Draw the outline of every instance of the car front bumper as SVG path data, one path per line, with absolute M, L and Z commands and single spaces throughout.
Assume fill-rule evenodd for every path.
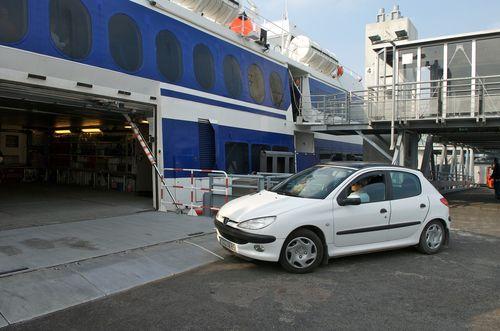
M 236 229 L 215 220 L 214 222 L 217 232 L 217 238 L 222 247 L 229 250 L 238 255 L 253 259 L 273 262 L 277 262 L 279 259 L 284 239 L 276 239 L 275 237 L 266 235 L 261 235 L 250 233 Z

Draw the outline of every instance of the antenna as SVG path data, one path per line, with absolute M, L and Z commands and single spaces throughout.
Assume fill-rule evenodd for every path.
M 284 0 L 284 10 L 282 24 L 282 32 L 281 49 L 283 54 L 285 54 L 285 45 L 285 23 L 289 22 L 288 21 L 288 0 Z M 287 32 L 290 33 L 290 31 Z

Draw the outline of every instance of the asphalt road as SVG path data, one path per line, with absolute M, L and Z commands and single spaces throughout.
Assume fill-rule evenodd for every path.
M 413 249 L 408 249 L 339 259 L 309 275 L 290 275 L 274 264 L 246 262 L 230 257 L 225 260 L 179 276 L 154 283 L 98 301 L 82 305 L 13 327 L 12 330 L 105 330 L 226 329 L 230 330 L 281 329 L 430 329 L 453 330 L 472 328 L 493 330 L 500 328 L 500 272 L 499 265 L 500 239 L 459 232 L 454 232 L 451 247 L 434 256 L 421 255 Z
M 302 275 L 288 274 L 275 264 L 246 262 L 230 256 L 224 260 L 173 278 L 166 279 L 97 301 L 78 306 L 18 325 L 12 326 L 11 330 L 189 330 L 197 329 L 236 330 L 274 329 L 285 330 L 304 329 L 315 330 L 338 329 L 459 330 L 463 329 L 500 330 L 500 238 L 497 234 L 500 224 L 497 201 L 485 202 L 461 204 L 452 209 L 452 216 L 459 220 L 453 227 L 466 230 L 453 230 L 450 247 L 435 256 L 422 255 L 412 248 L 332 260 L 328 266 L 322 267 L 312 274 Z M 455 204 L 470 200 L 467 196 L 457 196 Z

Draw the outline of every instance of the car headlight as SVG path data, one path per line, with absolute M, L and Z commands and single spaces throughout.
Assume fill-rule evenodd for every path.
M 254 230 L 262 229 L 272 224 L 276 219 L 276 217 L 264 217 L 262 218 L 258 218 L 245 221 L 238 224 L 238 227 L 245 229 Z
M 218 212 L 216 216 L 216 220 L 220 222 L 223 222 L 224 221 L 224 217 L 222 216 L 220 212 Z

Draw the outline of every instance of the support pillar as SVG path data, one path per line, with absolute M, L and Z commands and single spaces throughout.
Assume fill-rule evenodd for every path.
M 422 157 L 422 161 L 420 169 L 426 178 L 431 178 L 431 175 L 434 171 L 434 148 L 433 137 L 432 135 L 428 135 L 426 139 L 426 142 L 424 152 Z
M 457 147 L 454 145 L 453 144 L 452 155 L 450 165 L 450 172 L 449 170 L 450 175 L 454 175 L 458 172 L 456 172 L 457 151 Z
M 469 176 L 471 176 L 473 181 L 475 182 L 475 170 L 474 151 L 471 147 L 469 150 Z
M 438 179 L 442 179 L 442 175 L 446 170 L 448 163 L 448 146 L 446 145 L 442 145 L 442 149 L 441 158 L 439 164 L 438 175 Z
M 457 174 L 464 178 L 465 172 L 465 154 L 464 156 L 465 151 L 464 147 L 460 147 L 460 154 L 458 160 L 458 169 Z
M 419 138 L 418 134 L 412 132 L 404 131 L 401 133 L 403 135 L 399 146 L 395 147 L 399 149 L 399 153 L 397 156 L 397 161 L 399 165 L 414 169 L 418 169 L 418 150 Z

